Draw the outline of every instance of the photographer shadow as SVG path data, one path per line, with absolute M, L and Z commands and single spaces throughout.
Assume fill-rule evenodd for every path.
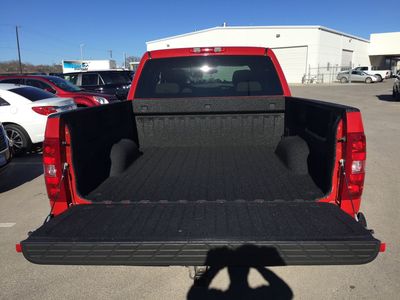
M 273 272 L 262 266 L 272 266 L 285 265 L 276 250 L 268 247 L 247 246 L 243 246 L 233 250 L 226 248 L 221 248 L 210 251 L 206 261 L 206 265 L 210 266 L 204 274 L 195 280 L 187 295 L 187 300 L 212 299 L 275 299 L 293 299 L 293 293 L 289 285 Z M 229 288 L 225 291 L 209 287 L 214 277 L 227 266 L 227 268 L 230 281 Z M 256 269 L 268 284 L 255 288 L 249 287 L 248 278 L 250 268 Z

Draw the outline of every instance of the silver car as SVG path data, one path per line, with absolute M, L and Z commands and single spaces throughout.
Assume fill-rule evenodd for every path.
M 377 77 L 373 75 L 368 74 L 362 71 L 356 70 L 352 70 L 351 73 L 351 78 L 349 75 L 349 71 L 345 71 L 341 72 L 337 75 L 337 79 L 342 83 L 346 83 L 350 81 L 353 82 L 361 82 L 370 83 L 377 82 L 379 81 Z

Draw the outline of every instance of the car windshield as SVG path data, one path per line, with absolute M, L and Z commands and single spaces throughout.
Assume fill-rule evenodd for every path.
M 8 91 L 13 92 L 32 101 L 37 101 L 49 98 L 57 97 L 55 95 L 49 92 L 42 90 L 38 88 L 30 87 L 19 87 L 21 88 L 17 88 L 11 89 Z
M 129 72 L 119 71 L 117 72 L 108 72 L 102 73 L 100 74 L 104 82 L 104 84 L 121 84 L 126 85 L 131 83 L 131 79 L 130 74 Z
M 59 88 L 66 91 L 70 92 L 74 92 L 81 91 L 81 89 L 72 83 L 62 78 L 56 77 L 52 77 L 47 79 L 52 82 L 54 84 Z

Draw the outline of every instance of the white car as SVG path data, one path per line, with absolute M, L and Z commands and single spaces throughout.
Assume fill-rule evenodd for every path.
M 60 98 L 51 93 L 45 91 L 34 87 L 14 84 L 0 84 L 0 121 L 2 122 L 16 154 L 21 154 L 30 150 L 33 144 L 40 143 L 44 141 L 44 133 L 48 115 L 57 112 L 74 109 L 76 105 L 72 99 L 68 98 Z

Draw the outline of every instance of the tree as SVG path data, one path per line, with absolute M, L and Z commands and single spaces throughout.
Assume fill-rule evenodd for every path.
M 129 56 L 125 58 L 127 59 L 126 60 L 125 64 L 128 68 L 129 67 L 129 63 L 132 62 L 140 62 L 141 58 L 137 56 Z M 136 70 L 136 68 L 135 66 L 133 70 Z
M 61 73 L 62 71 L 62 66 L 57 64 L 49 65 L 39 64 L 41 65 L 35 65 L 28 63 L 22 63 L 22 72 L 25 73 Z M 10 60 L 12 61 L 8 61 L 0 62 L 0 74 L 11 74 L 18 73 L 20 72 L 19 68 L 19 64 L 17 60 Z

